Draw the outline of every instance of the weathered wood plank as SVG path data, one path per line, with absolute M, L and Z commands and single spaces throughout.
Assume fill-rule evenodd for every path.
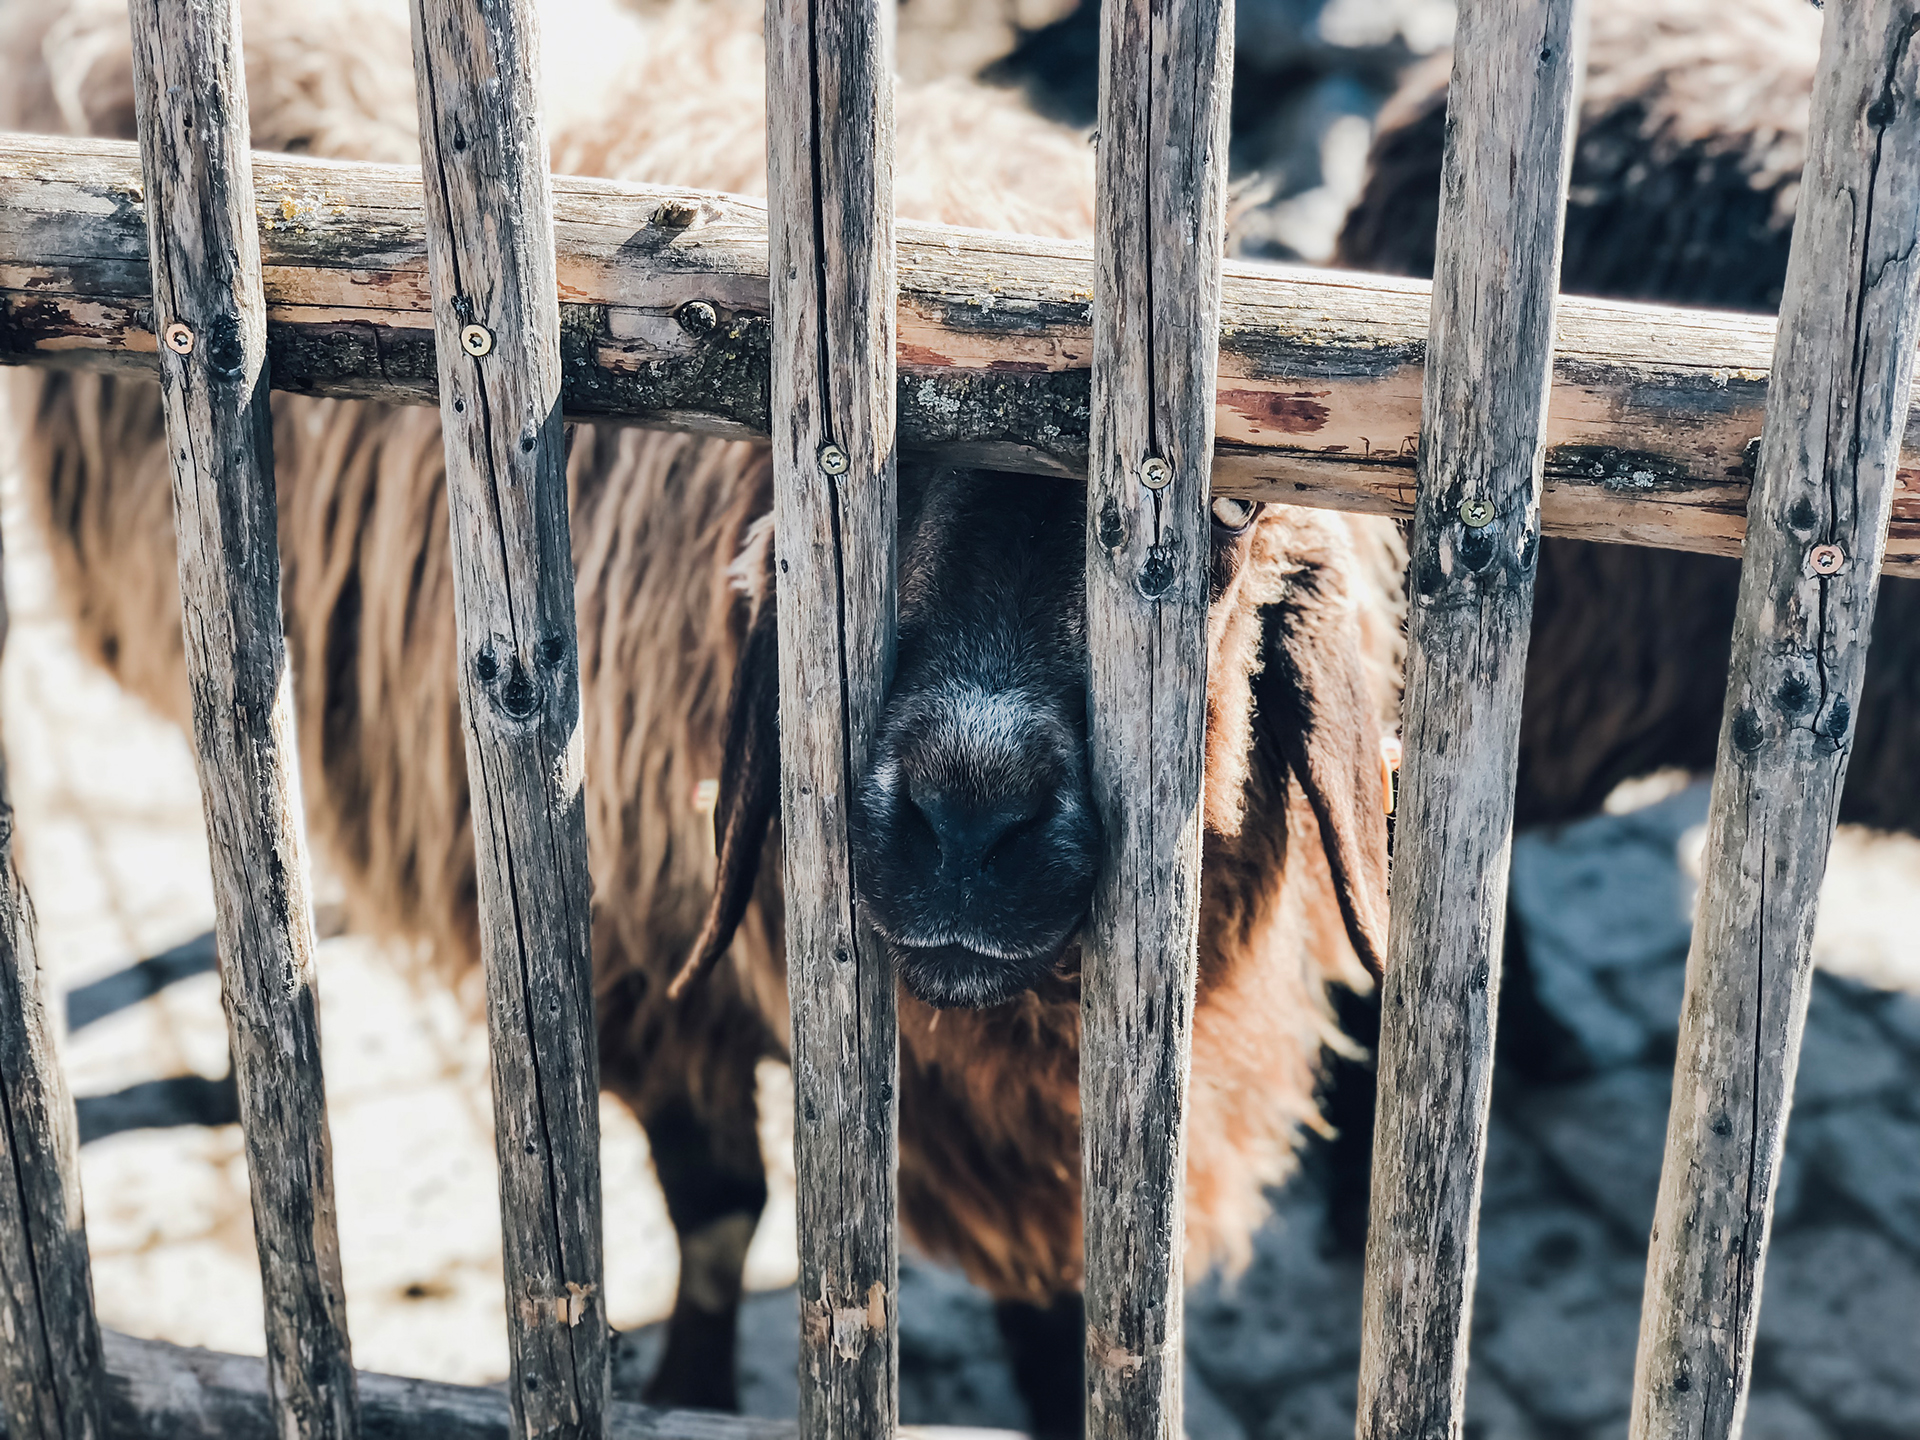
M 1737 554 L 1774 336 L 1771 319 L 1565 298 L 1559 309 L 1543 510 L 1547 533 Z M 768 358 L 764 210 L 752 200 L 564 177 L 555 181 L 566 414 L 731 435 L 767 434 Z M 1225 266 L 1214 473 L 1216 493 L 1409 516 L 1429 294 L 1419 282 L 1232 263 Z M 1084 475 L 1087 442 L 1092 262 L 1088 245 L 903 224 L 900 231 L 898 433 L 903 449 L 944 449 L 1017 472 Z M 417 170 L 260 155 L 256 162 L 274 385 L 308 393 L 434 404 L 438 388 L 427 305 L 421 192 Z M 144 217 L 136 164 L 127 145 L 0 135 L 0 361 L 151 370 L 158 364 L 148 323 Z M 1920 408 L 1911 413 L 1889 541 L 1889 572 L 1920 573 Z M 697 223 L 675 229 L 655 220 L 667 200 Z
M 894 974 L 885 947 L 857 915 L 849 836 L 849 804 L 866 762 L 892 664 L 896 615 L 895 254 L 893 203 L 893 0 L 773 0 L 767 14 L 769 237 L 772 296 L 771 398 L 781 733 L 781 824 L 796 1120 L 796 1174 L 800 1251 L 800 1435 L 889 1440 L 898 1424 L 897 1045 Z
M 1649 1257 L 1630 1432 L 1638 1440 L 1722 1440 L 1739 1434 L 1750 1381 L 1764 1260 L 1809 989 L 1813 924 L 1850 751 L 1852 711 L 1859 699 L 1920 318 L 1920 8 L 1913 0 L 1830 0 L 1813 97 L 1813 116 L 1739 592 L 1726 704 L 1709 815 L 1700 907 L 1689 958 L 1665 1156 Z
M 1447 1440 L 1460 1434 L 1504 923 L 1521 700 L 1540 530 L 1539 504 L 1564 209 L 1584 34 L 1580 0 L 1463 0 L 1456 37 L 1422 416 L 1420 478 L 1410 546 L 1408 649 L 1403 707 L 1403 762 L 1378 1065 L 1379 1087 L 1366 1266 L 1357 1436 L 1362 1440 Z
M 137 1339 L 105 1331 L 105 1427 L 98 1433 L 110 1440 L 282 1440 L 271 1419 L 263 1360 Z M 358 1371 L 364 1440 L 510 1440 L 512 1422 L 504 1386 L 472 1387 Z M 608 1410 L 607 1440 L 794 1440 L 798 1430 L 793 1421 L 768 1420 L 695 1411 L 665 1411 L 618 1400 Z M 934 1426 L 908 1426 L 901 1429 L 902 1440 L 1021 1440 L 1010 1432 Z
M 1102 0 L 1086 590 L 1090 785 L 1105 841 L 1082 951 L 1080 1076 L 1087 1343 L 1087 1436 L 1104 1440 L 1175 1440 L 1181 1436 L 1187 1102 L 1198 925 L 1210 504 L 1233 28 L 1232 0 Z
M 47 1003 L 50 986 L 37 953 L 32 905 L 13 863 L 13 820 L 3 759 L 0 755 L 0 1419 L 12 1440 L 96 1440 L 104 1434 L 101 1423 L 101 1339 L 94 1308 L 80 1188 L 75 1110 L 57 1054 L 54 1019 Z M 0 652 L 4 649 L 8 621 L 4 586 L 0 582 Z
M 107 1437 L 111 1440 L 282 1440 L 268 1408 L 263 1363 L 256 1357 L 230 1355 L 133 1338 L 108 1331 L 105 1335 L 107 1382 Z M 362 1372 L 358 1374 L 365 1440 L 506 1440 L 514 1433 L 507 1395 L 502 1387 L 470 1387 Z M 795 1427 L 787 1423 L 678 1411 L 662 1411 L 622 1402 L 609 1407 L 608 1440 L 791 1440 Z
M 609 1395 L 607 1325 L 604 1308 L 597 1051 L 593 1001 L 576 628 L 560 405 L 561 360 L 550 187 L 537 102 L 538 41 L 533 0 L 413 0 L 412 22 L 425 184 L 427 254 L 446 457 L 461 702 L 471 791 L 503 1231 L 514 1426 L 517 1435 L 587 1440 L 604 1433 Z
M 289 1440 L 348 1440 L 357 1433 L 357 1405 L 347 1332 L 320 1050 L 309 871 L 301 818 L 291 690 L 283 632 L 266 343 L 238 10 L 232 0 L 198 0 L 192 5 L 130 0 L 136 97 L 163 409 L 170 452 L 179 577 L 197 764 L 212 861 L 223 994 L 245 1143 L 265 1312 L 269 1386 L 278 1427 Z

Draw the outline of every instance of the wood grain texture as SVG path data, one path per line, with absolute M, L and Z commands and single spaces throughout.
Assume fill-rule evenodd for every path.
M 1739 1435 L 1750 1381 L 1764 1259 L 1810 983 L 1812 930 L 1851 746 L 1851 716 L 1859 698 L 1914 359 L 1920 277 L 1920 10 L 1913 0 L 1829 0 L 1809 140 L 1736 613 L 1731 665 L 1708 822 L 1701 898 L 1688 965 L 1666 1151 L 1649 1256 L 1631 1425 L 1634 1440 L 1722 1440 Z
M 197 765 L 211 851 L 223 993 L 244 1135 L 265 1313 L 269 1386 L 278 1425 L 288 1440 L 355 1436 L 357 1408 L 346 1321 L 320 1048 L 309 871 L 302 824 L 290 681 L 283 634 L 265 325 L 237 5 L 231 0 L 130 0 L 138 129 L 146 190 L 154 332 L 160 339 L 160 381 L 170 457 L 185 647 Z
M 106 1440 L 281 1440 L 268 1406 L 263 1362 L 257 1357 L 232 1355 L 104 1332 Z M 507 1397 L 499 1387 L 476 1387 L 358 1372 L 364 1440 L 508 1440 L 513 1433 Z M 617 1400 L 608 1407 L 607 1440 L 796 1440 L 795 1422 L 723 1415 L 704 1411 L 665 1411 Z M 996 1436 L 1019 1440 L 1006 1432 L 908 1425 L 900 1430 L 901 1440 L 984 1440 Z
M 101 1421 L 101 1339 L 94 1308 L 81 1194 L 75 1112 L 55 1045 L 56 1022 L 46 1003 L 52 985 L 39 960 L 31 902 L 12 861 L 13 813 L 8 796 L 4 760 L 0 756 L 0 1419 L 10 1440 L 99 1440 L 105 1433 Z M 0 582 L 0 651 L 4 651 L 7 623 L 4 584 Z
M 896 616 L 895 251 L 893 208 L 893 0 L 773 0 L 767 12 L 769 235 L 772 294 L 771 399 L 781 732 L 781 825 L 794 1085 L 800 1305 L 800 1435 L 890 1438 L 898 1424 L 897 1031 L 894 975 L 885 946 L 857 914 L 849 835 L 849 802 L 866 762 L 892 664 Z
M 597 1050 L 593 1000 L 576 627 L 560 407 L 560 346 L 550 189 L 537 102 L 538 41 L 533 0 L 413 0 L 412 23 L 422 142 L 428 265 L 447 476 L 461 703 L 471 793 L 500 1191 L 515 1433 L 527 1437 L 599 1437 L 609 1404 L 608 1327 L 604 1308 Z
M 764 207 L 748 199 L 563 177 L 554 181 L 565 413 L 734 436 L 768 434 L 769 355 Z M 1774 340 L 1770 318 L 1564 298 L 1557 319 L 1543 514 L 1547 533 L 1737 554 Z M 1424 283 L 1230 262 L 1224 268 L 1214 470 L 1215 493 L 1410 516 L 1429 309 Z M 899 227 L 897 430 L 901 446 L 1024 473 L 1083 475 L 1087 458 L 1092 272 L 1088 245 L 904 224 Z M 414 169 L 260 155 L 255 162 L 274 386 L 304 393 L 434 404 L 439 390 L 430 328 L 420 175 Z M 153 370 L 143 196 L 130 146 L 0 135 L 0 362 Z M 1920 408 L 1910 416 L 1889 538 L 1889 573 L 1920 573 Z M 695 333 L 676 317 L 695 299 L 714 309 L 715 326 Z M 667 228 L 653 218 L 668 199 L 694 212 L 696 224 Z
M 132 1338 L 109 1331 L 105 1333 L 106 1440 L 283 1440 L 268 1405 L 262 1360 Z M 358 1376 L 364 1440 L 507 1440 L 516 1434 L 507 1397 L 499 1387 L 470 1387 L 362 1372 Z M 662 1411 L 629 1403 L 614 1403 L 608 1408 L 607 1440 L 794 1440 L 794 1424 L 686 1411 Z
M 1540 529 L 1540 494 L 1562 229 L 1584 29 L 1579 0 L 1463 0 L 1456 37 L 1423 407 L 1420 480 L 1411 536 L 1403 762 L 1382 1019 L 1357 1426 L 1358 1440 L 1456 1440 L 1460 1434 L 1506 900 L 1521 699 Z
M 1102 6 L 1086 587 L 1090 785 L 1105 840 L 1081 954 L 1081 1075 L 1088 1440 L 1175 1440 L 1181 1436 L 1187 1105 L 1198 920 L 1212 458 L 1233 37 L 1232 0 L 1105 0 Z

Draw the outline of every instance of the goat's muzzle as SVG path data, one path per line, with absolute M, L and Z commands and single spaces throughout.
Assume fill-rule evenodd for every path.
M 1043 701 L 1015 692 L 992 693 L 958 683 L 894 699 L 876 737 L 875 758 L 856 797 L 854 809 L 856 875 L 865 912 L 888 946 L 904 984 L 914 996 L 935 1007 L 983 1007 L 1002 1004 L 1047 978 L 1086 913 L 1098 859 L 1100 832 L 1087 790 L 1083 741 Z

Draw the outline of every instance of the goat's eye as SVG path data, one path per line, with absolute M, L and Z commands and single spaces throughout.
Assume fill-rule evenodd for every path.
M 1222 497 L 1214 500 L 1211 507 L 1212 521 L 1215 526 L 1228 532 L 1237 533 L 1245 529 L 1253 520 L 1258 508 L 1255 503 L 1240 498 Z

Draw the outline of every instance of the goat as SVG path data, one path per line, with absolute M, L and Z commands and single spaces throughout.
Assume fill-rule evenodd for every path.
M 908 459 L 901 468 L 899 661 L 857 807 L 862 900 L 901 965 L 900 1204 L 910 1234 L 995 1295 L 1010 1346 L 1071 1315 L 1081 1275 L 1077 938 L 1100 841 L 1085 779 L 1084 492 L 1076 485 Z M 602 1077 L 645 1126 L 681 1250 L 680 1288 L 650 1400 L 730 1408 L 741 1260 L 766 1195 L 754 1121 L 754 1065 L 784 1052 L 787 1023 L 772 768 L 777 758 L 769 460 L 761 444 L 585 425 L 569 456 Z M 1304 1128 L 1319 1127 L 1313 1095 L 1323 1046 L 1339 1046 L 1328 987 L 1368 988 L 1384 942 L 1386 859 L 1380 754 L 1396 723 L 1404 551 L 1390 522 L 1224 500 L 1214 504 L 1202 912 L 1189 1131 L 1187 1241 L 1193 1267 L 1241 1258 Z M 459 971 L 476 957 L 474 867 L 457 697 L 440 430 L 434 411 L 278 396 L 273 403 L 284 593 L 309 830 L 342 881 L 358 928 L 424 941 Z M 125 378 L 43 372 L 24 378 L 15 397 L 29 489 L 81 640 L 125 685 L 180 722 L 187 716 L 166 469 L 155 385 Z M 555 169 L 751 193 L 763 189 L 764 104 L 758 8 L 727 0 L 640 16 L 579 0 L 546 23 L 549 133 Z M 252 136 L 261 148 L 400 161 L 418 158 L 409 47 L 400 0 L 246 0 L 244 20 Z M 1091 233 L 1091 160 L 1085 140 L 969 84 L 899 90 L 896 203 L 909 217 L 1072 237 Z M 0 101 L 12 126 L 122 137 L 133 133 L 125 12 L 118 0 L 13 0 L 0 24 Z M 1070 1322 L 1047 1407 L 1077 1434 L 1079 1333 Z M 967 916 L 929 874 L 937 853 L 971 868 L 987 905 Z M 667 984 L 694 950 L 725 957 L 676 1002 Z M 696 783 L 719 774 L 718 863 Z

